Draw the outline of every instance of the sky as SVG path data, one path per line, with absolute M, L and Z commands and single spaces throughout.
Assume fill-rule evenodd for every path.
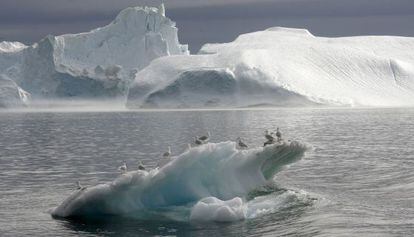
M 233 41 L 240 34 L 264 29 L 275 26 L 306 28 L 316 35 L 332 37 L 362 35 L 387 35 L 414 36 L 414 28 L 412 24 L 414 20 L 414 0 L 409 0 L 165 0 L 167 16 L 176 22 L 179 29 L 180 42 L 189 44 L 190 50 L 195 54 L 204 43 L 216 43 Z M 157 6 L 162 0 L 16 0 L 1 0 L 0 11 L 0 40 L 19 41 L 30 44 L 39 40 L 49 34 L 55 35 L 84 32 L 110 23 L 123 7 L 143 5 Z

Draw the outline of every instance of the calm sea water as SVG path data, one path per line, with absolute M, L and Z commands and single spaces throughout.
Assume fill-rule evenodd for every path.
M 0 113 L 0 236 L 151 236 L 155 235 L 186 236 L 388 236 L 414 236 L 414 109 L 281 109 L 280 110 L 232 111 L 120 112 L 88 112 Z M 192 136 L 212 131 L 212 142 L 232 140 L 241 135 L 250 146 L 259 146 L 263 144 L 263 131 L 268 128 L 272 129 L 281 127 L 285 137 L 305 142 L 312 146 L 303 159 L 276 175 L 273 181 L 278 188 L 306 194 L 313 202 L 301 201 L 297 198 L 286 199 L 284 204 L 273 211 L 256 218 L 234 223 L 222 224 L 202 224 L 168 221 L 151 221 L 115 218 L 90 222 L 53 219 L 48 212 L 75 189 L 77 179 L 87 186 L 114 180 L 119 174 L 116 169 L 123 160 L 135 164 L 141 159 L 149 168 L 154 166 L 169 145 L 175 154 L 183 152 Z M 272 195 L 276 199 L 284 193 L 276 190 Z M 274 205 L 282 205 L 277 200 Z

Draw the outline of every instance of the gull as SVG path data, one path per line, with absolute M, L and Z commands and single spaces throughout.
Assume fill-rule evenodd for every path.
M 265 138 L 269 141 L 273 141 L 274 139 L 274 137 L 273 137 L 271 132 L 270 134 L 268 130 L 265 130 Z
M 76 183 L 78 191 L 79 190 L 87 189 L 85 188 L 87 187 L 83 187 L 80 182 L 81 181 L 77 181 Z
M 169 158 L 171 155 L 171 148 L 172 147 L 168 146 L 168 151 L 164 152 L 163 154 L 163 158 Z
M 237 145 L 241 148 L 243 149 L 247 149 L 248 147 L 242 140 L 239 136 L 236 140 L 237 141 Z
M 209 131 L 207 135 L 204 135 L 198 138 L 198 140 L 202 141 L 203 143 L 207 143 L 209 140 L 211 135 Z
M 268 145 L 274 144 L 273 140 L 269 140 L 264 143 L 264 147 Z
M 194 137 L 194 143 L 197 145 L 201 145 L 204 143 L 200 140 L 198 139 L 200 138 Z
M 276 131 L 276 135 L 277 139 L 278 142 L 282 140 L 282 135 L 279 129 L 279 126 Z
M 123 161 L 123 165 L 119 166 L 118 169 L 120 171 L 123 173 L 126 173 L 127 172 L 127 168 L 126 161 Z
M 143 161 L 139 161 L 138 170 L 145 170 L 146 169 L 142 162 Z

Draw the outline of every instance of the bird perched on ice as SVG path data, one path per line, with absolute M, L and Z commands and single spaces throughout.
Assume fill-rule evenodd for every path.
M 138 170 L 146 170 L 145 166 L 143 165 L 142 161 L 139 161 Z
M 80 182 L 81 181 L 77 181 L 76 183 L 77 187 L 78 190 L 82 190 L 86 188 L 87 187 L 83 187 Z
M 269 131 L 267 130 L 265 130 L 265 137 L 268 141 L 272 141 L 273 142 L 274 141 L 274 137 L 271 135 L 274 133 L 269 133 Z
M 282 139 L 282 135 L 279 129 L 279 127 L 277 127 L 276 134 L 277 140 L 279 143 Z
M 123 165 L 119 166 L 118 169 L 120 171 L 123 173 L 126 173 L 127 172 L 127 168 L 126 161 L 123 161 Z
M 269 140 L 266 141 L 266 143 L 265 141 L 263 146 L 265 147 L 265 146 L 274 144 L 274 142 Z
M 164 152 L 163 154 L 163 158 L 169 158 L 171 155 L 171 148 L 172 147 L 168 146 L 168 151 Z
M 200 140 L 198 139 L 200 138 L 194 137 L 194 143 L 197 145 L 202 145 L 204 142 Z
M 200 137 L 198 137 L 198 141 L 199 140 L 204 143 L 207 143 L 209 140 L 211 135 L 209 131 L 208 131 L 207 135 L 204 135 Z
M 274 137 L 271 135 L 274 133 L 269 133 L 269 131 L 267 130 L 265 130 L 265 134 L 264 134 L 266 139 L 268 140 L 264 143 L 264 146 L 270 145 L 274 143 Z
M 239 136 L 236 140 L 237 142 L 238 147 L 242 149 L 247 149 L 248 147 L 242 140 Z

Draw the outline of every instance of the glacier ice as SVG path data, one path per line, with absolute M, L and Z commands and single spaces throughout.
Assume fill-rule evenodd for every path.
M 149 171 L 136 170 L 121 175 L 112 182 L 89 187 L 74 192 L 50 213 L 56 217 L 92 217 L 106 215 L 120 215 L 137 216 L 148 210 L 158 210 L 171 207 L 192 205 L 203 198 L 214 197 L 217 209 L 213 208 L 212 213 L 220 213 L 215 216 L 217 221 L 228 221 L 240 218 L 241 202 L 237 197 L 243 197 L 252 190 L 263 185 L 285 166 L 294 162 L 301 158 L 306 150 L 306 146 L 297 142 L 293 142 L 246 150 L 237 150 L 235 142 L 224 142 L 220 143 L 211 143 L 193 148 L 176 157 L 172 157 L 172 161 L 160 168 Z M 224 204 L 216 199 L 228 200 L 236 198 L 233 202 L 224 202 L 226 207 L 220 211 L 219 205 Z M 197 211 L 194 212 L 193 219 L 197 219 Z M 204 204 L 209 201 L 204 200 Z
M 22 89 L 12 80 L 3 75 L 0 75 L 0 108 L 11 108 L 27 106 L 29 104 L 30 100 L 30 94 Z
M 164 56 L 179 54 L 189 54 L 187 46 L 179 44 L 175 23 L 165 16 L 165 10 L 163 6 L 158 8 L 150 7 L 133 7 L 125 9 L 119 13 L 115 20 L 108 25 L 88 32 L 77 34 L 69 34 L 58 36 L 49 36 L 31 46 L 26 46 L 16 42 L 0 42 L 0 73 L 5 74 L 12 79 L 20 86 L 31 93 L 33 97 L 42 98 L 58 97 L 67 98 L 121 97 L 126 95 L 129 83 L 138 71 L 148 65 L 153 59 Z
M 306 30 L 274 27 L 267 30 L 240 35 L 235 41 L 228 43 L 204 45 L 197 55 L 173 56 L 156 59 L 147 67 L 138 73 L 129 90 L 127 105 L 132 108 L 149 107 L 198 107 L 202 106 L 223 107 L 266 105 L 320 105 L 357 106 L 414 106 L 414 38 L 387 36 L 367 36 L 336 38 L 316 37 Z

